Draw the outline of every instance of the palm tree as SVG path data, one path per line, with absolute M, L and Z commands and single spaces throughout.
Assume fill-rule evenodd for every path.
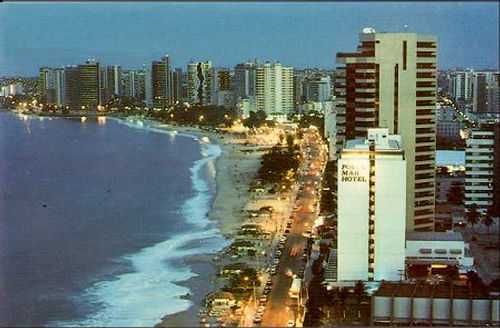
M 357 280 L 354 287 L 354 292 L 357 298 L 357 308 L 359 311 L 359 307 L 362 299 L 365 295 L 366 294 L 365 290 L 365 286 L 363 282 L 361 280 Z
M 478 223 L 479 221 L 479 214 L 477 211 L 477 203 L 476 205 L 475 203 L 471 205 L 467 213 L 466 214 L 466 218 L 467 222 L 471 224 L 472 233 L 472 237 L 474 237 L 474 225 Z
M 493 219 L 492 210 L 493 209 L 489 208 L 486 213 L 483 214 L 483 219 L 482 217 L 481 223 L 485 225 L 486 226 L 488 230 L 488 235 L 490 232 L 490 227 L 493 223 L 494 222 Z

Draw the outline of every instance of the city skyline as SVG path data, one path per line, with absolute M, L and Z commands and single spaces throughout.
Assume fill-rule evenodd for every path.
M 442 69 L 454 67 L 498 68 L 498 3 L 370 3 L 366 9 L 357 4 L 335 3 L 209 3 L 157 3 L 49 4 L 6 4 L 0 7 L 0 27 L 3 31 L 3 54 L 0 58 L 0 75 L 36 76 L 39 68 L 44 66 L 59 67 L 80 63 L 89 58 L 95 58 L 105 65 L 120 65 L 125 68 L 142 66 L 169 54 L 172 59 L 172 67 L 185 67 L 189 61 L 212 60 L 214 66 L 234 67 L 238 63 L 257 58 L 267 61 L 280 60 L 285 66 L 334 68 L 335 53 L 356 46 L 355 39 L 363 27 L 370 26 L 377 31 L 437 34 L 440 46 L 438 50 L 438 67 Z M 137 45 L 128 47 L 125 54 L 123 45 Z M 40 23 L 32 24 L 34 18 Z

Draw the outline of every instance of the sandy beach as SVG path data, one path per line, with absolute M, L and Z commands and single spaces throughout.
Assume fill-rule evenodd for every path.
M 216 182 L 217 186 L 216 193 L 209 215 L 217 225 L 221 233 L 228 239 L 232 239 L 248 214 L 243 211 L 250 199 L 249 184 L 255 176 L 260 165 L 260 157 L 264 151 L 250 151 L 252 147 L 244 145 L 245 140 L 229 134 L 220 135 L 216 133 L 195 128 L 178 126 L 168 126 L 168 130 L 175 130 L 181 133 L 186 133 L 208 137 L 210 141 L 218 144 L 222 147 L 223 152 L 216 162 Z M 203 301 L 206 295 L 217 288 L 216 274 L 217 268 L 213 261 L 216 254 L 199 254 L 185 259 L 184 263 L 189 266 L 198 275 L 185 281 L 177 283 L 188 288 L 192 291 L 187 298 L 193 302 L 192 306 L 185 311 L 163 317 L 159 327 L 199 326 L 198 310 L 203 306 Z

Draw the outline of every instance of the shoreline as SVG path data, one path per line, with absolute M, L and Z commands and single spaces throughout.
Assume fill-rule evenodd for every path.
M 216 174 L 215 179 L 216 190 L 207 217 L 211 221 L 215 223 L 221 235 L 230 242 L 234 239 L 238 228 L 244 221 L 242 211 L 250 200 L 248 190 L 250 181 L 260 164 L 260 156 L 241 156 L 238 151 L 243 147 L 237 142 L 238 138 L 232 135 L 220 135 L 210 131 L 188 127 L 173 125 L 163 126 L 167 129 L 190 134 L 209 137 L 210 141 L 220 146 L 223 152 L 215 161 Z M 223 253 L 226 246 L 214 253 L 202 253 L 186 257 L 183 261 L 196 275 L 184 281 L 175 283 L 190 289 L 190 294 L 187 298 L 192 302 L 189 308 L 180 312 L 164 316 L 157 327 L 199 326 L 198 311 L 204 306 L 203 302 L 207 294 L 217 290 L 217 265 L 214 261 L 214 257 L 219 256 Z M 207 285 L 207 281 L 212 282 Z

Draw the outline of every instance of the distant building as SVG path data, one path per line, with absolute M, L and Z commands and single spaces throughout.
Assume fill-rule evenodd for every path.
M 82 64 L 78 65 L 79 91 L 79 95 L 80 105 L 86 109 L 97 109 L 98 106 L 101 105 L 101 97 L 100 72 L 99 63 L 94 60 L 89 60 Z
M 473 97 L 473 112 L 476 113 L 499 113 L 499 72 L 474 72 Z
M 19 95 L 23 94 L 24 92 L 23 86 L 21 84 L 17 83 L 13 84 L 10 84 L 1 88 L 1 95 L 4 97 Z
M 106 102 L 114 98 L 122 96 L 121 86 L 121 82 L 122 70 L 120 66 L 116 65 L 112 66 L 108 66 L 106 69 Z
M 500 126 L 498 121 L 494 122 L 484 122 L 476 129 L 470 130 L 470 136 L 466 141 L 466 167 L 465 190 L 465 203 L 466 211 L 469 211 L 472 204 L 476 204 L 478 212 L 485 212 L 490 208 L 498 210 L 500 206 L 498 199 L 500 192 Z
M 65 101 L 64 92 L 65 87 L 64 84 L 64 70 L 59 68 L 52 68 L 44 67 L 40 68 L 38 82 L 38 99 L 42 104 L 59 106 L 63 106 Z
M 260 63 L 256 60 L 243 63 L 237 64 L 234 69 L 234 89 L 237 96 L 242 98 L 246 98 L 256 96 L 257 89 L 256 84 L 256 70 Z
M 159 61 L 153 61 L 152 66 L 151 72 L 152 80 L 152 91 L 153 103 L 154 107 L 159 107 L 159 108 L 172 105 L 174 103 L 172 74 L 171 61 L 170 57 L 166 55 Z
M 271 63 L 268 62 L 257 68 L 256 94 L 257 98 L 257 110 L 264 110 L 268 116 L 274 117 L 283 116 L 287 116 L 292 113 L 294 107 L 293 100 L 293 67 L 283 67 L 279 61 Z
M 294 75 L 293 78 L 293 91 L 294 109 L 299 112 L 299 106 L 305 102 L 304 96 L 303 83 L 303 77 L 300 75 Z
M 455 139 L 460 139 L 460 130 L 461 126 L 455 114 L 453 107 L 442 107 L 438 105 L 437 110 L 437 114 L 436 135 L 438 139 L 446 139 L 450 140 Z
M 139 100 L 143 101 L 145 105 L 149 107 L 152 106 L 152 102 L 153 98 L 152 93 L 152 81 L 151 70 L 144 65 L 143 65 L 142 69 L 137 72 L 138 86 L 138 96 Z
M 305 80 L 303 89 L 306 96 L 306 100 L 309 102 L 322 102 L 331 100 L 331 84 L 329 76 L 313 76 L 315 77 L 310 77 Z
M 359 280 L 366 281 L 399 280 L 405 267 L 406 183 L 406 168 L 405 155 L 400 136 L 388 135 L 388 129 L 379 128 L 367 130 L 367 139 L 350 140 L 342 150 L 338 162 L 338 189 L 337 193 L 338 213 L 338 281 L 354 281 Z
M 212 105 L 212 78 L 212 61 L 204 61 L 202 62 L 192 62 L 188 63 L 188 68 L 187 99 L 190 104 L 195 104 L 201 106 L 205 106 Z
M 471 68 L 467 70 L 459 71 L 452 71 L 450 74 L 450 86 L 449 88 L 450 92 L 450 96 L 456 100 L 460 99 L 463 100 L 471 100 L 473 95 L 474 72 Z
M 81 109 L 80 90 L 80 72 L 77 66 L 68 66 L 64 69 L 65 81 L 65 106 L 73 110 L 77 109 Z
M 182 98 L 182 77 L 183 73 L 182 72 L 182 68 L 177 68 L 172 72 L 173 88 L 173 95 L 174 101 L 175 103 L 180 102 L 181 102 Z

